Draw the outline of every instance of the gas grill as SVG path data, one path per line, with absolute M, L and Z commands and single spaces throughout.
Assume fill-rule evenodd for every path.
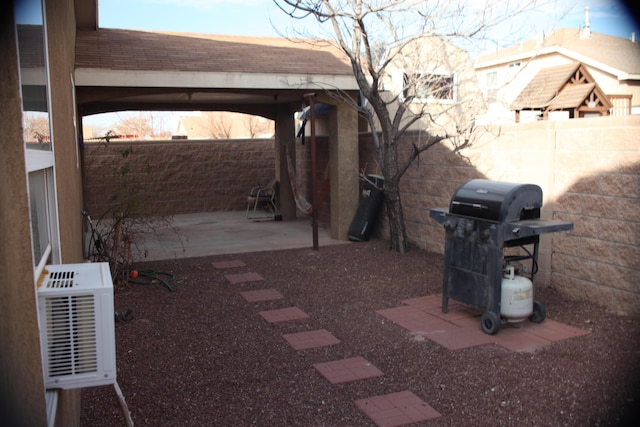
M 573 223 L 539 219 L 543 196 L 541 188 L 533 184 L 521 184 L 475 179 L 462 184 L 452 196 L 449 208 L 435 208 L 430 210 L 430 216 L 444 226 L 446 232 L 442 311 L 447 313 L 449 297 L 483 311 L 480 322 L 483 332 L 493 335 L 499 331 L 502 321 L 521 321 L 527 318 L 535 322 L 542 322 L 546 316 L 544 306 L 538 301 L 533 301 L 533 285 L 537 268 L 540 235 L 573 229 Z M 530 285 L 513 287 L 509 279 L 513 280 L 515 275 Z M 517 315 L 510 311 L 511 307 L 517 307 Z

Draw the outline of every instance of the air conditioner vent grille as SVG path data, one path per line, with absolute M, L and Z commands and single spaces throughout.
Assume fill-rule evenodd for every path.
M 48 362 L 48 374 L 53 377 L 60 376 L 96 372 L 98 368 L 97 355 L 97 343 L 95 323 L 95 307 L 93 294 L 72 296 L 48 298 L 46 301 Z
M 65 288 L 70 288 L 74 286 L 74 281 L 75 273 L 72 271 L 53 271 L 49 273 L 49 278 L 46 283 L 46 288 L 58 289 Z

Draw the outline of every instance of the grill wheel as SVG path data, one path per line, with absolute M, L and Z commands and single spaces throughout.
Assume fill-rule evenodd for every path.
M 499 331 L 501 323 L 500 316 L 493 312 L 485 312 L 481 317 L 481 325 L 483 332 L 489 335 L 494 335 Z

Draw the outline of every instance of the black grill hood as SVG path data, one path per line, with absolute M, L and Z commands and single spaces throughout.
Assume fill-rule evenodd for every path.
M 529 219 L 539 219 L 542 205 L 542 190 L 538 185 L 501 182 L 478 179 L 473 179 L 464 183 L 455 191 L 450 202 L 449 213 L 459 215 L 499 222 L 511 222 Z

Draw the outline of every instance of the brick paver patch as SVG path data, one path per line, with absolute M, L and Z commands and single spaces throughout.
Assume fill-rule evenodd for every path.
M 215 269 L 222 269 L 235 268 L 247 266 L 246 265 L 243 261 L 239 260 L 231 260 L 229 261 L 223 261 L 213 262 L 213 265 Z
M 454 350 L 493 343 L 500 345 L 512 351 L 529 351 L 543 345 L 553 342 L 587 334 L 587 331 L 557 322 L 547 318 L 541 323 L 534 323 L 527 320 L 521 322 L 504 324 L 495 336 L 483 333 L 480 324 L 481 311 L 466 306 L 450 299 L 448 313 L 442 313 L 442 295 L 438 294 L 429 296 L 411 299 L 403 301 L 404 306 L 376 311 L 377 313 L 415 334 L 428 339 L 450 350 Z
M 347 359 L 318 363 L 313 365 L 315 369 L 333 384 L 345 383 L 383 375 L 381 371 L 362 357 L 356 357 Z
M 264 278 L 260 274 L 253 272 L 249 272 L 245 273 L 224 275 L 226 279 L 232 284 L 238 284 L 243 283 L 260 281 L 264 281 Z
M 274 323 L 295 320 L 305 319 L 311 317 L 300 309 L 296 307 L 290 307 L 286 308 L 265 311 L 261 311 L 259 314 L 267 321 L 270 323 Z
M 327 330 L 321 329 L 323 330 L 318 330 L 287 334 L 283 335 L 283 338 L 296 350 L 301 350 L 311 348 L 321 347 L 339 344 L 340 340 L 338 339 Z
M 438 418 L 442 415 L 409 390 L 400 392 L 372 397 L 355 401 L 356 406 L 363 412 L 379 427 L 394 427 Z
M 241 292 L 240 293 L 246 301 L 251 302 L 269 301 L 274 300 L 283 299 L 284 297 L 280 292 L 275 289 L 263 289 L 260 290 Z

